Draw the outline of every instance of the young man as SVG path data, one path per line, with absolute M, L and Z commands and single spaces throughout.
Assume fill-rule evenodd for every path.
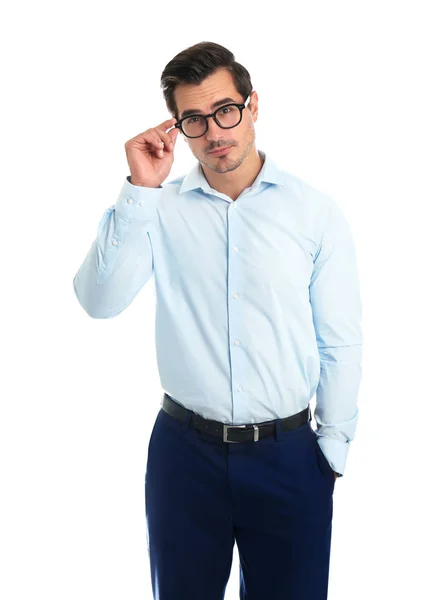
M 106 211 L 99 225 L 98 235 L 74 279 L 75 295 L 92 318 L 111 318 L 125 310 L 154 272 L 156 287 L 156 350 L 161 383 L 165 391 L 149 442 L 145 482 L 145 496 L 149 554 L 154 598 L 162 600 L 204 600 L 223 597 L 229 577 L 235 540 L 239 549 L 241 597 L 250 600 L 325 600 L 327 596 L 335 477 L 341 476 L 358 419 L 357 398 L 361 375 L 361 304 L 354 246 L 348 223 L 332 198 L 278 167 L 267 153 L 256 150 L 254 125 L 258 116 L 258 96 L 252 87 L 249 73 L 226 48 L 206 41 L 184 50 L 166 65 L 160 82 L 171 118 L 139 134 L 125 144 L 130 173 L 115 204 Z M 177 138 L 182 136 L 198 162 L 190 173 L 162 185 L 170 173 Z M 316 392 L 316 431 L 311 427 L 309 402 Z

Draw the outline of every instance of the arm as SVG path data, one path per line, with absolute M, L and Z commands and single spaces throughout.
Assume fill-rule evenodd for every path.
M 310 299 L 321 367 L 319 384 L 316 393 L 316 403 L 315 416 L 317 427 L 318 442 L 333 471 L 342 476 L 350 443 L 354 438 L 358 417 L 357 399 L 361 376 L 362 346 L 363 340 L 361 327 L 362 309 L 358 274 L 356 266 L 356 253 L 350 228 L 341 210 L 331 197 L 321 233 L 321 240 L 314 258 L 314 266 L 310 284 Z
M 143 286 L 153 274 L 153 259 L 149 233 L 152 224 L 156 218 L 156 207 L 163 188 L 151 188 L 133 185 L 129 176 L 124 183 L 116 203 L 106 210 L 99 224 L 97 236 L 73 280 L 74 291 L 79 302 L 91 318 L 111 318 L 123 311 L 133 300 Z

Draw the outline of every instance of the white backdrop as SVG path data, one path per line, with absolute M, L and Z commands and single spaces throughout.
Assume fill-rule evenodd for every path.
M 131 0 L 122 3 L 82 0 L 68 4 L 45 0 L 2 9 L 0 41 L 3 61 L 1 127 L 2 360 L 0 438 L 1 597 L 7 600 L 42 597 L 46 600 L 152 599 L 144 508 L 144 478 L 149 438 L 162 398 L 154 345 L 154 280 L 150 280 L 129 307 L 115 319 L 92 320 L 80 306 L 73 292 L 73 278 L 95 238 L 101 216 L 116 200 L 128 171 L 124 142 L 169 117 L 160 89 L 160 74 L 166 63 L 181 50 L 204 39 L 227 46 L 249 71 L 260 101 L 255 143 L 285 169 L 334 197 L 346 214 L 356 242 L 364 308 L 364 365 L 359 401 L 359 426 L 348 456 L 344 477 L 335 483 L 329 600 L 364 600 L 372 598 L 431 597 L 436 585 L 438 518 L 436 422 L 438 418 L 437 351 L 438 330 L 437 255 L 438 160 L 437 21 L 433 17 L 434 2 L 368 1 L 237 3 L 153 3 Z M 179 138 L 169 179 L 188 172 L 196 159 Z M 238 600 L 238 556 L 237 546 L 225 600 Z

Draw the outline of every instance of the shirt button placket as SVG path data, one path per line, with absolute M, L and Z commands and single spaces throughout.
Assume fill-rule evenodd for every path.
M 247 384 L 245 377 L 245 354 L 242 350 L 244 341 L 242 337 L 243 312 L 242 287 L 243 278 L 241 273 L 242 269 L 242 258 L 239 253 L 240 249 L 239 241 L 241 240 L 241 221 L 234 202 L 229 213 L 229 217 L 233 213 L 233 217 L 228 220 L 229 266 L 228 273 L 228 289 L 233 291 L 229 297 L 229 339 L 233 349 L 231 353 L 231 372 L 233 396 L 232 417 L 233 422 L 245 422 L 249 420 L 248 406 L 245 395 Z

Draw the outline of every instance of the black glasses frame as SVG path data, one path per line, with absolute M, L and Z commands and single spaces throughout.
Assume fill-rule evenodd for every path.
M 243 109 L 247 107 L 249 103 L 250 99 L 250 94 L 244 103 L 229 103 L 222 106 L 217 109 L 212 113 L 206 115 L 200 114 L 194 114 L 188 115 L 177 121 L 174 125 L 175 128 L 179 128 L 183 135 L 189 138 L 195 138 L 202 137 L 207 132 L 208 128 L 208 118 L 212 117 L 218 126 L 224 129 L 228 129 L 233 128 L 240 124 L 242 120 L 242 113 Z M 240 111 L 240 117 L 238 122 L 234 126 L 225 127 L 219 123 L 216 116 L 219 111 L 229 106 L 233 106 L 237 107 Z M 195 136 L 190 136 L 186 134 L 183 130 L 182 123 L 187 119 L 193 118 L 194 117 L 200 117 L 204 119 L 205 125 L 205 129 L 203 133 L 199 135 Z

